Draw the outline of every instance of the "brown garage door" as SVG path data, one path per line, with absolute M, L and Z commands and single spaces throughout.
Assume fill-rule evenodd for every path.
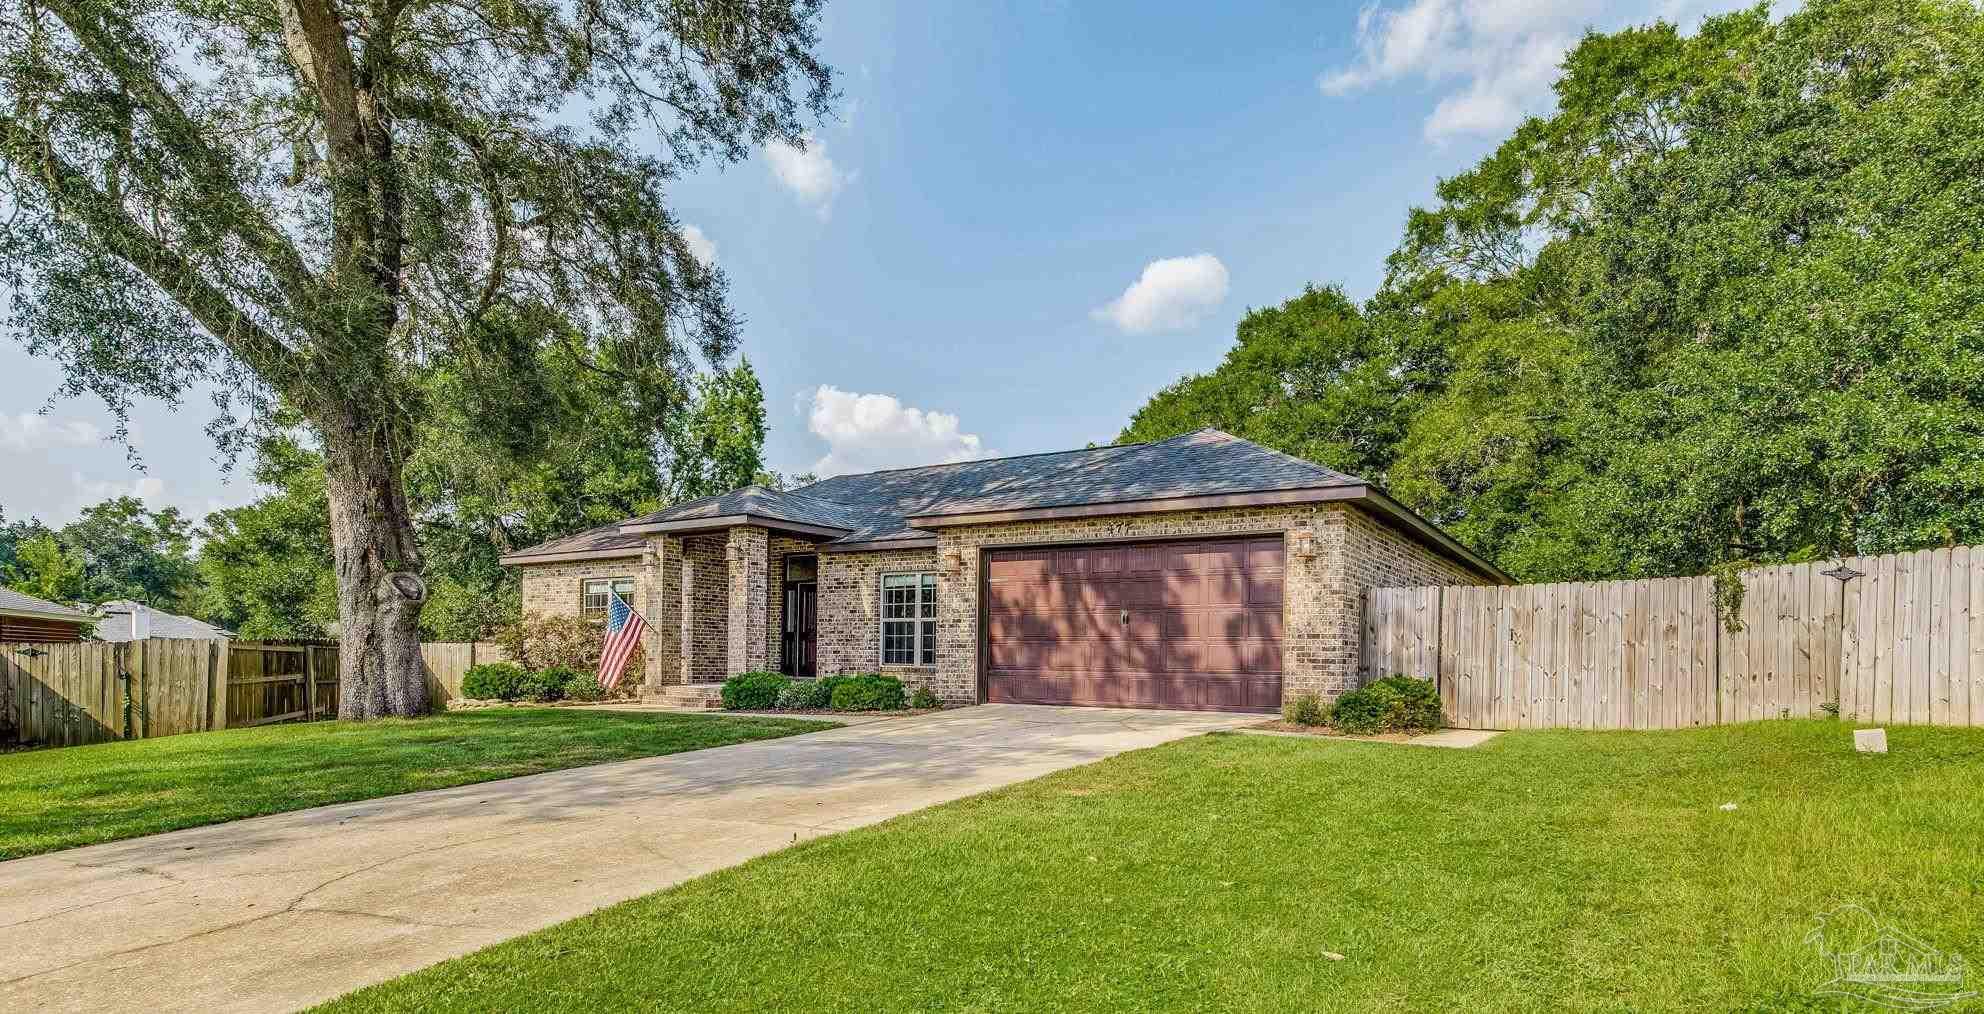
M 1251 539 L 992 551 L 987 556 L 987 699 L 994 702 L 1217 710 L 1273 711 L 1279 707 L 1282 664 L 1283 549 L 1280 537 Z

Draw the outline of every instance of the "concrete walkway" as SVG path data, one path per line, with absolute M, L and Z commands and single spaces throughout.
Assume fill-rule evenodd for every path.
M 174 1010 L 265 1011 L 294 1009 L 790 845 L 1131 750 L 1260 721 L 1253 716 L 994 705 L 845 727 L 796 737 L 602 765 L 257 818 L 0 863 L 0 1010 Z

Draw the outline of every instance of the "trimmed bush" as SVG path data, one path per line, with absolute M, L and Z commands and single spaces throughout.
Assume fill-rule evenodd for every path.
M 1437 729 L 1442 724 L 1437 691 L 1432 681 L 1396 675 L 1381 679 L 1338 698 L 1330 711 L 1329 721 L 1336 728 L 1345 733 L 1360 734 Z
M 900 679 L 876 674 L 843 677 L 831 690 L 830 705 L 834 711 L 861 711 L 902 710 L 906 703 L 905 691 Z
M 528 673 L 521 683 L 521 697 L 538 702 L 554 702 L 562 699 L 564 691 L 565 674 L 571 670 L 560 667 L 550 667 Z
M 730 710 L 771 710 L 775 708 L 781 694 L 794 681 L 781 674 L 761 671 L 740 674 L 725 681 L 720 689 L 723 708 Z
M 782 711 L 819 710 L 827 708 L 830 700 L 830 689 L 819 680 L 794 680 L 780 692 L 775 707 Z
M 562 699 L 588 702 L 601 700 L 606 697 L 606 690 L 602 687 L 596 674 L 565 667 L 550 667 L 538 674 L 548 682 L 555 674 Z
M 1313 692 L 1301 692 L 1284 701 L 1282 712 L 1284 720 L 1290 723 L 1311 726 L 1324 724 L 1324 709 L 1319 695 Z
M 927 687 L 919 686 L 910 697 L 910 707 L 917 709 L 933 709 L 940 706 L 940 702 L 934 693 Z
M 472 699 L 514 701 L 523 697 L 526 674 L 522 667 L 512 663 L 501 662 L 476 665 L 466 670 L 461 683 L 461 692 L 463 697 Z

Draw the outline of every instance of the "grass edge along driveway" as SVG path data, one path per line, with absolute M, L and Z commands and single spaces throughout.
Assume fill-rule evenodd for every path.
M 469 1010 L 1310 1009 L 1836 1009 L 1838 1000 L 1820 995 L 1831 967 L 1806 939 L 1818 914 L 1850 902 L 1945 952 L 1984 955 L 1984 925 L 1976 919 L 1984 865 L 1984 729 L 1896 728 L 1887 757 L 1852 754 L 1849 726 L 1827 721 L 1780 721 L 1679 732 L 1514 732 L 1473 751 L 1218 734 L 1182 740 L 812 842 L 369 988 L 327 1005 L 333 1011 Z
M 421 719 L 287 724 L 82 746 L 0 754 L 0 860 L 245 818 L 636 758 L 664 755 L 834 728 L 835 724 L 807 720 L 552 708 L 446 712 Z

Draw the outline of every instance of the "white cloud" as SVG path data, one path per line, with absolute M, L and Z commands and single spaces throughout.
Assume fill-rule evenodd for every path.
M 142 475 L 133 480 L 127 481 L 92 479 L 76 471 L 72 476 L 75 502 L 79 507 L 118 497 L 130 496 L 142 500 L 155 507 L 168 506 L 161 502 L 165 488 L 164 482 L 161 478 L 151 475 Z
M 103 439 L 103 431 L 94 424 L 83 420 L 69 419 L 58 420 L 45 415 L 30 413 L 22 413 L 15 416 L 0 415 L 0 446 L 19 451 L 40 450 L 62 447 L 77 447 L 95 444 Z
M 1229 289 L 1229 274 L 1224 265 L 1214 255 L 1202 253 L 1193 256 L 1160 259 L 1147 264 L 1141 274 L 1118 298 L 1092 312 L 1095 318 L 1112 322 L 1124 332 L 1138 334 L 1187 328 L 1196 324 L 1225 298 Z
M 694 257 L 705 267 L 713 267 L 717 260 L 717 246 L 701 228 L 693 224 L 684 224 L 679 230 L 682 237 Z
M 1525 115 L 1546 113 L 1552 104 L 1551 86 L 1563 58 L 1587 28 L 1607 30 L 1664 18 L 1689 29 L 1706 7 L 1702 0 L 1631 0 L 1609 3 L 1598 0 L 1408 0 L 1398 7 L 1373 4 L 1360 11 L 1356 24 L 1357 57 L 1347 66 L 1328 71 L 1317 79 L 1321 91 L 1333 96 L 1407 79 L 1444 90 L 1421 127 L 1426 137 L 1437 142 L 1468 134 L 1498 134 L 1512 129 Z
M 826 384 L 812 391 L 808 416 L 808 430 L 826 442 L 830 450 L 814 464 L 812 471 L 821 476 L 969 460 L 990 455 L 978 435 L 962 432 L 957 415 L 907 406 L 888 394 L 847 392 Z
M 804 137 L 804 147 L 776 141 L 766 145 L 765 152 L 775 178 L 802 202 L 813 209 L 824 219 L 830 214 L 832 203 L 841 190 L 855 179 L 855 175 L 836 166 L 828 154 L 825 142 L 808 132 Z

